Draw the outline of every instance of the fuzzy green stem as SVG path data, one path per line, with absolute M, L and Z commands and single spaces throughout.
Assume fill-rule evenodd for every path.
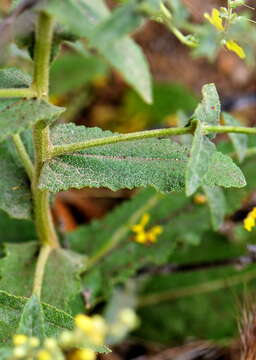
M 49 82 L 49 66 L 51 54 L 54 23 L 54 22 L 52 17 L 45 13 L 41 12 L 38 19 L 36 30 L 36 37 L 35 54 L 34 78 L 33 85 L 39 98 L 48 98 Z
M 30 88 L 11 88 L 7 89 L 0 89 L 0 98 L 32 98 L 36 96 L 36 93 L 34 89 Z
M 37 261 L 34 279 L 33 292 L 33 294 L 38 296 L 38 297 L 40 300 L 43 281 L 45 270 L 45 268 L 47 261 L 52 249 L 53 248 L 47 245 L 46 245 L 41 247 L 39 256 Z
M 146 138 L 151 138 L 161 136 L 161 137 L 175 135 L 181 135 L 190 133 L 192 134 L 194 130 L 194 125 L 183 128 L 176 128 L 160 129 L 144 131 L 130 133 L 126 134 L 122 134 L 106 137 L 91 140 L 84 142 L 80 142 L 72 144 L 54 146 L 51 152 L 51 157 L 60 155 L 71 152 L 83 150 L 87 148 L 99 146 L 116 143 L 128 141 L 138 140 Z
M 190 126 L 182 128 L 172 128 L 151 130 L 145 131 L 135 132 L 127 134 L 120 134 L 91 140 L 83 142 L 79 142 L 72 144 L 61 145 L 55 146 L 51 149 L 50 157 L 53 157 L 77 151 L 83 150 L 88 148 L 128 141 L 138 140 L 148 138 L 159 137 L 163 137 L 175 135 L 193 134 L 195 127 L 194 121 Z M 225 126 L 205 126 L 204 129 L 205 134 L 212 133 L 231 133 L 256 134 L 256 128 L 245 127 Z
M 34 173 L 34 167 L 32 162 L 21 139 L 20 136 L 21 135 L 16 134 L 12 136 L 12 138 L 14 143 L 17 151 L 19 155 L 25 169 L 30 180 L 32 181 L 32 180 Z
M 39 189 L 39 181 L 41 170 L 45 160 L 47 160 L 51 145 L 49 138 L 49 128 L 44 121 L 36 123 L 33 130 L 33 137 L 35 152 L 35 170 L 32 184 L 32 188 L 34 204 L 34 215 L 37 232 L 41 243 L 53 247 L 58 247 L 59 245 L 57 236 L 53 222 L 49 200 L 49 191 Z M 52 17 L 43 12 L 39 13 L 36 31 L 35 59 L 33 88 L 36 90 L 37 98 L 43 98 L 48 99 L 49 87 L 49 67 L 51 52 L 54 24 Z

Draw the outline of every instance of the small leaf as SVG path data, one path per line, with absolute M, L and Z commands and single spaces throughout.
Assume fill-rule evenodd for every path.
M 40 188 L 49 190 L 55 192 L 70 188 L 81 188 L 86 186 L 95 187 L 107 187 L 114 191 L 123 188 L 130 188 L 152 186 L 162 192 L 178 191 L 184 189 L 184 173 L 187 160 L 187 148 L 169 139 L 144 139 L 137 141 L 132 141 L 89 148 L 83 151 L 57 157 L 46 162 L 42 170 L 40 181 Z M 53 144 L 60 144 L 76 142 L 116 135 L 108 131 L 104 131 L 98 128 L 88 128 L 71 124 L 67 125 L 62 125 L 54 128 L 51 135 Z
M 216 88 L 214 84 L 208 84 L 203 86 L 202 91 L 203 98 L 201 103 L 199 104 L 194 113 L 193 117 L 194 119 L 202 122 L 202 124 L 215 126 L 219 124 L 220 120 L 220 103 L 218 94 Z M 210 138 L 214 138 L 215 135 L 211 134 L 207 136 Z
M 197 122 L 197 126 L 195 131 L 191 149 L 190 150 L 190 158 L 189 158 L 186 170 L 186 194 L 189 196 L 193 194 L 200 186 L 203 178 L 206 174 L 208 170 L 209 166 L 210 160 L 215 150 L 215 145 L 203 134 L 203 130 L 201 122 Z
M 43 341 L 45 337 L 45 331 L 44 316 L 41 304 L 37 296 L 33 295 L 27 302 L 22 312 L 18 328 L 17 329 L 17 334 L 23 334 L 28 336 L 29 337 L 36 337 Z
M 4 210 L 11 217 L 19 219 L 31 219 L 32 204 L 30 187 L 28 178 L 24 170 L 18 163 L 14 158 L 11 153 L 7 143 L 4 144 L 0 144 L 0 170 L 1 168 L 0 185 L 1 189 L 0 196 L 0 209 Z
M 65 25 L 76 35 L 88 38 L 90 45 L 98 50 L 112 66 L 113 66 L 122 74 L 124 78 L 140 95 L 146 102 L 152 102 L 151 85 L 151 79 L 147 62 L 145 57 L 141 49 L 133 40 L 128 37 L 117 38 L 113 41 L 109 42 L 101 41 L 101 36 L 94 36 L 94 32 L 99 24 L 110 18 L 110 13 L 101 0 L 83 0 L 79 2 L 72 0 L 62 0 L 61 3 L 57 0 L 49 0 L 44 9 L 54 15 L 59 22 Z M 102 36 L 106 36 L 104 32 L 101 32 Z
M 32 221 L 24 220 L 20 220 L 10 218 L 5 212 L 1 211 L 0 212 L 0 227 L 1 231 L 0 240 L 1 243 L 6 242 L 17 242 L 15 243 L 24 242 L 32 239 L 36 239 L 37 237 L 34 224 Z
M 16 332 L 17 328 L 19 324 L 19 319 L 23 311 L 24 307 L 29 299 L 22 297 L 18 297 L 10 294 L 4 291 L 0 291 L 0 344 L 6 344 L 11 342 L 13 336 Z M 66 313 L 52 306 L 43 303 L 42 307 L 45 319 L 45 332 L 47 337 L 55 337 L 59 335 L 63 330 L 72 330 L 73 326 L 73 318 Z
M 223 224 L 226 210 L 226 203 L 224 193 L 222 189 L 216 186 L 213 187 L 204 185 L 203 188 L 207 198 L 210 211 L 211 215 L 211 218 L 213 229 L 217 231 L 221 226 Z
M 228 135 L 230 138 L 236 152 L 238 158 L 241 163 L 245 157 L 247 149 L 248 140 L 248 136 L 246 134 L 242 134 L 230 133 Z M 223 112 L 223 116 L 225 124 L 225 125 L 232 126 L 241 126 L 241 124 L 234 117 L 229 114 L 225 112 Z
M 25 99 L 21 98 L 19 99 L 1 99 L 0 106 L 0 142 L 6 138 L 13 134 L 19 133 L 41 120 L 45 120 L 48 125 L 64 111 L 64 109 L 53 105 L 39 99 Z M 30 77 L 19 70 L 11 68 L 12 69 L 0 70 L 0 88 L 15 88 L 28 87 L 30 84 Z

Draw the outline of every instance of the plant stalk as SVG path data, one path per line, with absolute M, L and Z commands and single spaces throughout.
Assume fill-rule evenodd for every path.
M 33 127 L 33 137 L 35 152 L 35 169 L 32 184 L 32 189 L 34 204 L 34 211 L 35 223 L 40 242 L 51 247 L 59 247 L 58 239 L 53 222 L 50 206 L 49 197 L 49 191 L 39 189 L 39 181 L 41 170 L 45 161 L 47 160 L 51 145 L 49 135 L 49 128 L 44 121 L 40 121 Z M 49 87 L 49 70 L 54 24 L 52 17 L 43 12 L 39 12 L 36 33 L 35 59 L 34 68 L 34 74 L 33 87 L 37 94 L 37 98 L 41 98 L 48 99 Z
M 34 279 L 33 292 L 32 291 L 33 294 L 38 296 L 39 300 L 40 299 L 44 275 L 45 271 L 45 267 L 49 256 L 52 250 L 52 247 L 51 247 L 47 245 L 41 247 L 40 253 L 37 261 Z
M 5 89 L 0 89 L 0 98 L 32 98 L 36 96 L 36 93 L 34 89 L 30 88 L 9 88 Z
M 34 167 L 32 162 L 21 139 L 19 134 L 16 134 L 12 136 L 12 138 L 14 143 L 17 151 L 25 169 L 28 176 L 31 181 L 33 180 L 34 172 Z

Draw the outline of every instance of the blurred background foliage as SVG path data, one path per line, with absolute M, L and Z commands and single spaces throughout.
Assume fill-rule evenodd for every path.
M 106 189 L 93 189 L 73 190 L 61 193 L 53 200 L 54 216 L 65 246 L 88 255 L 91 267 L 83 276 L 83 296 L 79 296 L 72 304 L 72 312 L 89 311 L 107 311 L 112 307 L 122 306 L 126 303 L 138 310 L 140 325 L 128 339 L 111 340 L 120 343 L 113 355 L 107 355 L 104 359 L 168 359 L 177 358 L 178 354 L 164 356 L 166 350 L 182 344 L 195 343 L 195 354 L 202 344 L 199 340 L 215 342 L 217 350 L 220 346 L 235 347 L 238 339 L 237 320 L 242 307 L 242 300 L 256 291 L 255 228 L 250 234 L 243 229 L 243 220 L 256 203 L 256 181 L 255 156 L 246 156 L 241 166 L 247 180 L 247 186 L 237 190 L 225 190 L 226 208 L 224 222 L 218 231 L 213 230 L 206 196 L 202 189 L 192 198 L 187 198 L 181 192 L 160 196 L 150 189 L 135 191 L 122 190 L 114 193 Z M 184 126 L 200 99 L 200 91 L 203 84 L 214 82 L 220 95 L 223 109 L 230 112 L 242 123 L 249 126 L 255 126 L 256 93 L 255 51 L 256 25 L 247 21 L 235 28 L 236 38 L 240 39 L 247 53 L 247 63 L 243 62 L 234 55 L 219 47 L 219 40 L 212 26 L 203 20 L 203 14 L 215 7 L 226 5 L 226 1 L 170 0 L 174 14 L 175 24 L 185 31 L 197 33 L 201 45 L 192 51 L 183 45 L 167 30 L 160 24 L 148 21 L 134 33 L 134 38 L 143 48 L 149 61 L 154 80 L 153 93 L 155 102 L 151 105 L 145 104 L 134 91 L 127 86 L 118 73 L 112 70 L 102 58 L 84 49 L 79 42 L 65 41 L 59 50 L 62 54 L 54 60 L 51 70 L 51 99 L 54 103 L 68 108 L 60 121 L 99 127 L 120 132 L 126 132 L 179 125 L 182 118 Z M 133 235 L 129 228 L 131 217 L 136 216 L 138 223 L 144 212 L 150 213 L 150 226 L 161 225 L 164 230 L 156 244 L 146 246 L 133 241 Z M 31 223 L 10 219 L 1 212 L 0 221 L 0 241 L 20 242 L 36 237 Z M 8 58 L 2 60 L 2 65 L 21 66 L 31 72 L 31 61 L 27 52 L 20 46 L 11 44 Z M 226 135 L 218 135 L 215 141 L 220 150 L 235 157 L 233 148 Z M 8 14 L 9 0 L 1 0 L 1 16 Z M 249 137 L 249 149 L 256 146 L 255 137 Z M 256 13 L 247 11 L 246 17 L 254 19 Z M 118 1 L 108 1 L 109 7 L 115 7 Z M 183 346 L 177 354 L 192 350 Z M 190 141 L 189 137 L 181 137 L 176 141 Z

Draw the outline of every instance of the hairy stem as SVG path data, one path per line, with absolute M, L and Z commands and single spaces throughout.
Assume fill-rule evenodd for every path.
M 33 294 L 38 296 L 39 300 L 40 299 L 45 269 L 45 268 L 47 261 L 52 249 L 52 247 L 51 247 L 47 245 L 41 247 L 39 256 L 37 261 L 34 279 L 33 292 Z
M 34 89 L 30 88 L 11 88 L 7 89 L 0 89 L 0 98 L 32 98 L 36 96 L 36 93 Z
M 20 136 L 21 135 L 16 134 L 12 136 L 12 138 L 14 143 L 17 151 L 25 169 L 28 176 L 31 181 L 32 181 L 34 173 L 34 167 L 32 162 L 21 139 Z
M 94 147 L 121 142 L 137 140 L 148 138 L 159 137 L 163 137 L 175 135 L 193 134 L 195 128 L 195 124 L 193 122 L 190 126 L 182 128 L 169 128 L 152 130 L 129 133 L 130 134 L 120 134 L 91 140 L 83 142 L 79 142 L 72 144 L 61 145 L 55 146 L 51 149 L 50 157 L 58 156 L 64 154 L 73 152 L 83 150 L 87 148 Z M 256 128 L 245 127 L 235 126 L 204 126 L 204 130 L 205 134 L 212 133 L 231 133 L 256 134 Z
M 57 236 L 53 222 L 49 200 L 49 191 L 39 189 L 39 181 L 41 170 L 45 160 L 47 160 L 51 145 L 49 138 L 49 128 L 44 121 L 40 121 L 35 124 L 33 131 L 33 137 L 35 152 L 35 169 L 32 184 L 32 189 L 34 204 L 34 213 L 37 232 L 41 243 L 53 247 L 58 247 L 59 245 Z M 53 34 L 54 24 L 52 17 L 42 12 L 39 13 L 36 34 L 34 74 L 33 88 L 36 90 L 37 98 L 43 98 L 48 99 L 49 85 L 49 67 Z

